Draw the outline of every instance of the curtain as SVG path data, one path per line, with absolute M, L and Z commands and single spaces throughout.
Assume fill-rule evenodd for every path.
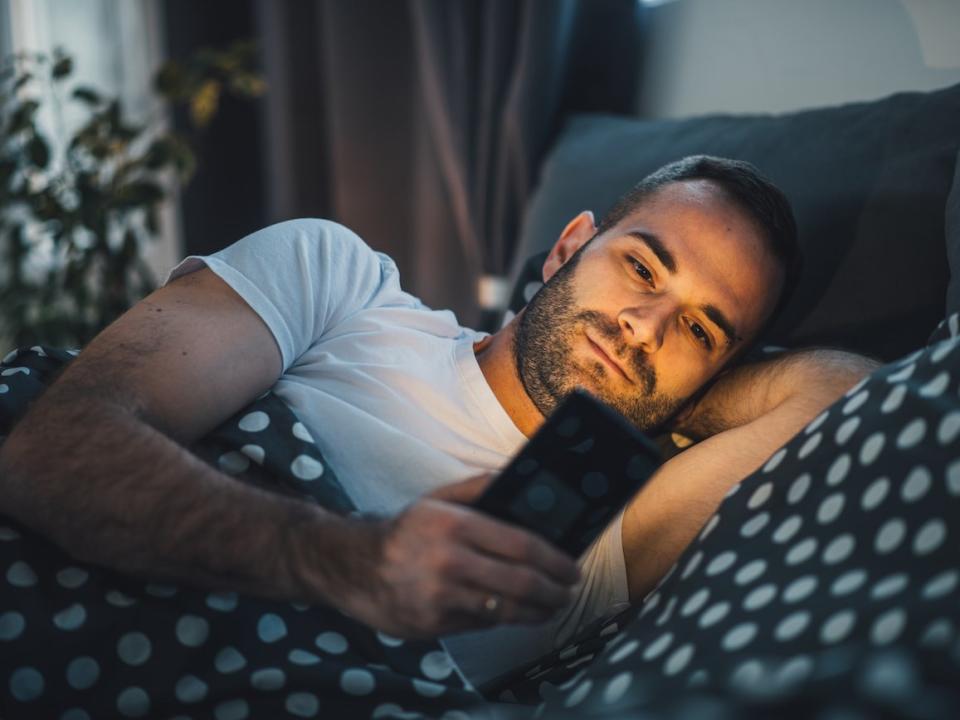
M 540 162 L 566 115 L 581 110 L 634 113 L 640 57 L 640 9 L 636 0 L 372 0 L 289 2 L 262 1 L 258 4 L 268 85 L 266 160 L 270 215 L 275 219 L 305 214 L 328 216 L 356 230 L 370 245 L 397 260 L 404 286 L 434 307 L 452 307 L 464 324 L 484 323 L 477 295 L 479 281 L 504 276 L 510 264 L 526 203 L 535 185 Z

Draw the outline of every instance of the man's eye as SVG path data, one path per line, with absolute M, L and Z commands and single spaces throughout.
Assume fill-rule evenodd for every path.
M 634 258 L 630 258 L 631 263 L 639 276 L 648 283 L 652 285 L 653 281 L 652 273 L 639 261 Z
M 692 322 L 689 327 L 694 336 L 709 350 L 712 346 L 710 339 L 705 330 L 698 323 Z

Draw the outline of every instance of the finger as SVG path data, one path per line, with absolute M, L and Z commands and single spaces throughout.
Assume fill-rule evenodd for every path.
M 488 554 L 500 556 L 521 564 L 530 565 L 546 573 L 559 582 L 566 584 L 578 583 L 580 576 L 579 567 L 574 559 L 533 533 L 518 526 L 495 519 L 480 512 L 464 509 L 471 516 L 460 525 L 461 537 L 472 545 Z
M 527 605 L 511 598 L 465 586 L 462 586 L 451 594 L 452 605 L 448 617 L 448 623 L 465 628 L 489 627 L 500 624 L 538 624 L 549 621 L 556 612 L 540 607 Z M 491 605 L 492 600 L 495 604 Z
M 569 587 L 534 569 L 479 552 L 472 552 L 464 557 L 464 562 L 457 564 L 457 578 L 480 589 L 510 599 L 521 605 L 533 608 L 554 611 L 568 606 L 573 599 Z
M 485 474 L 472 477 L 464 481 L 458 482 L 443 486 L 429 493 L 427 497 L 448 502 L 466 504 L 472 503 L 487 488 L 494 478 L 492 474 Z

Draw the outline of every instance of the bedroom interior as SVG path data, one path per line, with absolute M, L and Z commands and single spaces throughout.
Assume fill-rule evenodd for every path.
M 547 652 L 474 687 L 435 638 L 400 640 L 333 610 L 134 577 L 80 560 L 0 511 L 0 716 L 12 718 L 182 717 L 556 718 L 847 718 L 950 718 L 960 716 L 960 138 L 960 5 L 950 0 L 607 0 L 246 2 L 5 0 L 0 3 L 0 51 L 67 47 L 75 56 L 76 71 L 136 108 L 153 71 L 165 59 L 247 38 L 257 43 L 267 92 L 256 102 L 226 101 L 197 145 L 198 175 L 163 210 L 157 240 L 139 249 L 159 279 L 184 256 L 213 252 L 268 224 L 295 217 L 327 217 L 354 229 L 371 247 L 395 258 L 406 288 L 432 307 L 453 309 L 463 324 L 493 331 L 510 321 L 540 289 L 545 255 L 570 218 L 589 208 L 599 216 L 633 183 L 673 159 L 701 154 L 747 159 L 786 192 L 796 215 L 805 271 L 788 305 L 756 345 L 767 356 L 805 346 L 840 348 L 872 357 L 882 364 L 737 484 L 644 603 L 614 609 Z M 358 507 L 294 410 L 268 392 L 217 426 L 190 449 L 226 475 L 348 515 Z M 0 374 L 0 442 L 79 350 L 38 339 L 4 357 Z M 165 121 L 182 130 L 188 118 L 175 113 Z M 676 454 L 688 441 L 663 437 Z

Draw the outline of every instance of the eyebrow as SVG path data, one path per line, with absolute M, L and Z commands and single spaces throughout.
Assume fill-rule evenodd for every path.
M 657 236 L 651 233 L 633 230 L 626 233 L 646 245 L 654 254 L 671 275 L 677 274 L 677 265 L 675 256 L 668 250 Z
M 677 264 L 675 256 L 667 249 L 659 238 L 654 234 L 637 230 L 632 230 L 626 233 L 646 245 L 654 254 L 671 275 L 675 275 L 677 271 Z M 704 314 L 725 334 L 727 348 L 731 347 L 743 339 L 738 335 L 734 326 L 720 309 L 710 303 L 700 307 Z
M 702 305 L 701 309 L 710 320 L 721 329 L 728 340 L 726 344 L 728 348 L 743 339 L 737 333 L 735 328 L 722 311 L 712 304 Z

